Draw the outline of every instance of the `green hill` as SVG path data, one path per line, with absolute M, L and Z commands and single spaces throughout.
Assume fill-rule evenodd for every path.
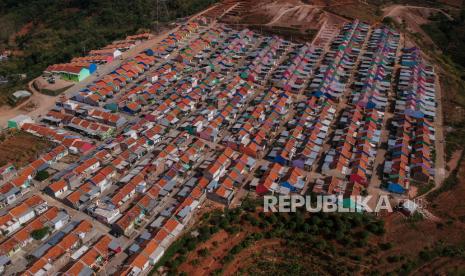
M 75 0 L 2 0 L 0 4 L 0 51 L 6 49 L 13 50 L 15 55 L 6 62 L 0 62 L 0 76 L 8 76 L 13 79 L 9 85 L 0 87 L 0 95 L 12 90 L 23 83 L 14 80 L 14 75 L 26 73 L 29 79 L 39 75 L 45 67 L 51 64 L 69 61 L 72 57 L 81 56 L 90 50 L 104 46 L 112 41 L 143 30 L 154 30 L 161 24 L 167 23 L 177 18 L 187 16 L 202 10 L 217 1 L 214 0 Z

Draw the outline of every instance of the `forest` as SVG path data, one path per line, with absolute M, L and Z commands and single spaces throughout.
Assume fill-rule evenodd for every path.
M 181 17 L 188 16 L 204 9 L 217 0 L 71 0 L 1 0 L 0 5 L 0 52 L 6 49 L 13 51 L 13 56 L 6 61 L 0 62 L 0 76 L 9 77 L 10 83 L 0 88 L 0 93 L 6 93 L 22 85 L 25 81 L 33 78 L 41 74 L 42 70 L 51 64 L 66 62 L 73 57 L 85 55 L 88 51 L 104 46 L 113 41 L 138 32 L 155 30 L 160 26 Z M 17 74 L 27 74 L 26 80 L 18 81 Z
M 465 67 L 465 8 L 462 8 L 461 12 L 451 20 L 441 13 L 436 13 L 429 18 L 431 22 L 422 26 L 422 27 L 433 40 L 438 47 L 442 50 L 445 55 L 451 58 L 454 62 L 462 67 Z

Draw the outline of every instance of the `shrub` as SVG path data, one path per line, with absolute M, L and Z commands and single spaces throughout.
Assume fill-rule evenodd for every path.
M 42 239 L 49 234 L 50 230 L 49 227 L 43 227 L 43 228 L 35 230 L 31 232 L 31 237 L 36 240 L 40 240 Z
M 41 170 L 43 171 L 39 171 L 35 177 L 35 181 L 36 180 L 41 182 L 49 178 L 50 175 L 49 174 L 46 170 Z
M 379 245 L 380 249 L 386 251 L 384 250 L 388 250 L 392 248 L 392 244 L 388 242 L 389 243 L 380 243 Z
M 205 257 L 209 255 L 210 253 L 208 249 L 207 248 L 203 248 L 199 250 L 198 249 L 198 253 L 201 257 Z

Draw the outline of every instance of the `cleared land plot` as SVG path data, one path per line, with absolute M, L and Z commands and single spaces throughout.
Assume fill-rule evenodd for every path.
M 10 162 L 14 164 L 17 168 L 21 168 L 30 162 L 36 160 L 41 154 L 45 152 L 49 149 L 53 147 L 53 143 L 45 139 L 39 138 L 25 132 L 10 132 L 12 131 L 0 134 L 0 167 Z

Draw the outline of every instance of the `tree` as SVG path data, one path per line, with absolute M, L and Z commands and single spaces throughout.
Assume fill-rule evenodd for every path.
M 49 227 L 45 227 L 38 229 L 31 232 L 31 237 L 36 240 L 41 240 L 46 236 L 48 235 L 50 231 Z
M 40 171 L 39 171 L 35 177 L 35 181 L 36 180 L 41 182 L 49 178 L 50 175 L 49 175 L 48 171 L 44 170 Z

